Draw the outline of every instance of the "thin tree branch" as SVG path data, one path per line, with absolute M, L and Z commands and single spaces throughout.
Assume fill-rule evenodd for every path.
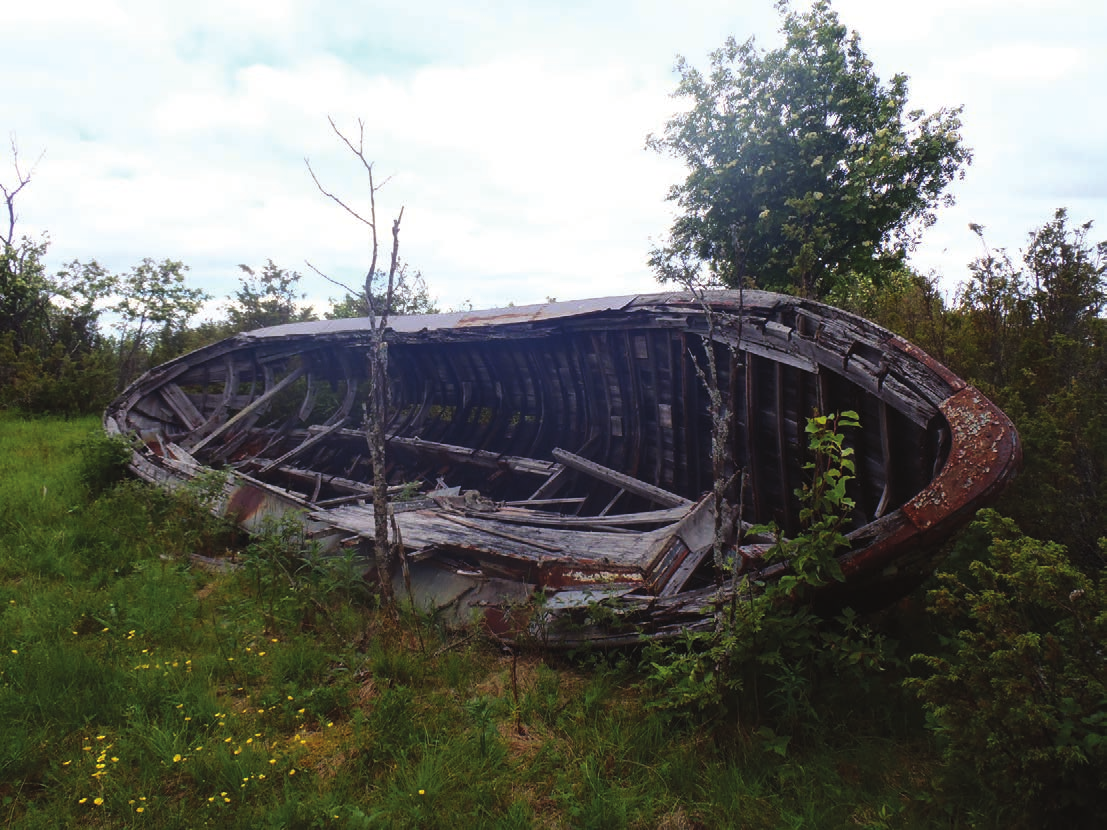
M 310 261 L 305 260 L 306 265 L 319 276 L 344 290 L 351 295 L 356 297 L 360 293 L 360 289 L 354 289 L 342 282 L 331 277 L 316 267 Z
M 310 163 L 310 159 L 305 157 L 305 163 L 314 182 L 321 193 L 328 198 L 337 204 L 358 221 L 375 230 L 373 222 L 363 217 L 356 211 L 347 204 L 339 197 L 325 188 L 318 179 Z

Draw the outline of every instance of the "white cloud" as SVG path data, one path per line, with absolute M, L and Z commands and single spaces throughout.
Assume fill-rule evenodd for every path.
M 642 149 L 646 133 L 659 130 L 679 103 L 671 99 L 673 55 L 681 52 L 697 65 L 730 34 L 773 45 L 777 21 L 768 0 L 752 11 L 718 0 L 685 3 L 639 2 L 531 4 L 494 0 L 466 4 L 377 0 L 368 12 L 361 2 L 177 2 L 40 2 L 6 9 L 5 28 L 20 34 L 0 56 L 0 96 L 25 158 L 47 152 L 19 206 L 25 230 L 51 229 L 56 261 L 95 257 L 122 271 L 145 256 L 180 258 L 194 266 L 189 276 L 217 295 L 235 289 L 238 263 L 262 264 L 267 257 L 306 274 L 305 258 L 352 282 L 367 262 L 364 231 L 316 192 L 302 162 L 307 155 L 323 181 L 347 199 L 365 201 L 365 179 L 325 123 L 332 114 L 346 131 L 365 119 L 365 147 L 379 177 L 393 177 L 380 194 L 382 217 L 405 205 L 402 250 L 448 307 L 469 298 L 477 305 L 653 290 L 645 264 L 650 238 L 663 236 L 671 217 L 664 193 L 681 176 L 679 165 Z M 1096 171 L 1105 168 L 1100 82 L 1106 69 L 1099 39 L 1107 12 L 1095 3 L 934 0 L 925 4 L 837 0 L 844 22 L 857 29 L 882 78 L 902 70 L 912 77 L 913 101 L 927 108 L 965 103 L 965 134 L 978 159 L 957 191 L 960 201 L 925 237 L 917 259 L 956 277 L 977 249 L 964 224 L 982 221 L 1014 247 L 1059 204 L 1072 203 L 1074 219 L 1107 219 L 1107 197 Z M 305 275 L 313 296 L 336 295 L 338 290 Z

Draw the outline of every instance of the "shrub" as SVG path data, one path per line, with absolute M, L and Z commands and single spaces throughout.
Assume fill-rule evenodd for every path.
M 1062 546 L 1026 537 L 1011 520 L 983 510 L 970 535 L 984 536 L 987 554 L 958 573 L 939 573 L 939 587 L 929 593 L 929 608 L 954 628 L 948 653 L 914 655 L 914 660 L 928 668 L 929 676 L 908 680 L 908 685 L 923 702 L 931 727 L 941 739 L 950 781 L 979 781 L 999 802 L 1033 818 L 1035 825 L 1107 819 L 1107 671 L 1103 646 L 1107 636 L 1107 594 L 1102 579 L 1086 576 L 1072 564 Z
M 132 451 L 127 439 L 121 436 L 109 436 L 98 428 L 87 435 L 77 446 L 78 462 L 78 477 L 82 485 L 86 490 L 90 499 L 94 499 L 125 478 Z

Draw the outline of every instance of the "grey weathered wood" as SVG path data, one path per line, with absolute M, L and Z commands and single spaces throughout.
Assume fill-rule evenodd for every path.
M 510 456 L 488 451 L 424 440 L 419 438 L 410 438 L 394 436 L 388 439 L 388 444 L 413 450 L 417 452 L 440 455 L 455 461 L 470 463 L 489 468 L 503 468 L 518 472 L 539 475 L 549 475 L 557 470 L 557 465 L 549 461 L 544 461 L 518 456 Z
M 266 392 L 257 398 L 248 406 L 217 428 L 192 447 L 193 454 L 198 453 L 211 442 L 251 415 L 257 410 L 269 403 L 274 397 L 288 387 L 305 374 L 306 367 L 301 365 Z
M 531 495 L 530 500 L 536 500 L 543 499 L 552 496 L 558 492 L 565 483 L 570 469 L 559 463 L 556 468 L 542 485 Z
M 552 453 L 553 457 L 566 466 L 659 504 L 670 507 L 691 506 L 694 502 L 678 495 L 574 454 L 560 448 L 553 448 Z
M 441 513 L 441 518 L 474 530 L 540 549 L 552 553 L 564 553 L 564 550 L 560 547 L 543 543 L 520 535 L 496 529 L 486 524 L 478 524 L 455 515 L 447 513 Z
M 263 466 L 258 472 L 263 473 L 300 455 L 312 447 L 322 442 L 345 423 L 345 419 L 336 422 L 330 426 L 308 437 L 297 446 L 280 457 Z
M 673 523 L 684 517 L 688 511 L 685 506 L 659 510 L 601 516 L 567 516 L 541 511 L 504 507 L 487 514 L 498 521 L 570 529 L 586 528 L 609 529 L 639 525 L 651 525 Z
M 194 429 L 205 420 L 191 400 L 176 383 L 168 382 L 159 389 L 160 394 L 163 399 L 181 420 L 184 425 L 190 430 Z

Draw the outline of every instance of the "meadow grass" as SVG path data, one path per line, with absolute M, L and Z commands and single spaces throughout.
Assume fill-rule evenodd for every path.
M 99 427 L 95 420 L 26 419 L 0 414 L 0 827 L 307 827 L 489 828 L 900 827 L 949 825 L 951 819 L 927 801 L 935 754 L 919 737 L 828 727 L 826 741 L 777 755 L 736 725 L 681 721 L 652 706 L 631 653 L 563 658 L 536 651 L 512 654 L 471 634 L 446 631 L 424 616 L 406 614 L 397 625 L 350 578 L 306 565 L 280 538 L 249 544 L 189 503 L 129 480 L 100 488 L 90 483 L 81 446 Z M 224 571 L 200 568 L 189 557 L 198 548 L 244 565 Z M 279 557 L 282 579 L 270 579 Z

